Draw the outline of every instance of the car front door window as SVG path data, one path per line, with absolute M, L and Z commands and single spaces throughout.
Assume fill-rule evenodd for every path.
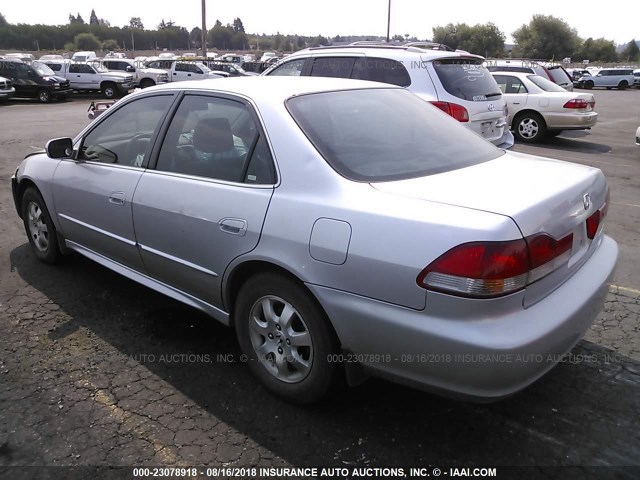
M 172 95 L 157 95 L 139 99 L 124 105 L 106 118 L 84 138 L 78 154 L 78 160 L 115 164 L 132 167 L 142 167 L 145 163 L 146 154 L 149 149 L 151 139 L 171 100 Z

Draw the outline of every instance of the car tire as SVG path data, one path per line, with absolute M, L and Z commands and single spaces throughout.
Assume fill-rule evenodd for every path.
M 105 98 L 112 99 L 116 97 L 118 92 L 117 88 L 115 84 L 111 82 L 108 82 L 102 85 L 102 93 Z
M 525 112 L 517 115 L 513 122 L 513 126 L 514 134 L 518 140 L 527 143 L 534 143 L 540 141 L 546 134 L 546 125 L 544 119 L 538 114 L 534 112 Z
M 150 79 L 146 78 L 140 82 L 140 86 L 142 89 L 150 87 L 156 85 L 154 81 Z
M 249 278 L 240 288 L 235 306 L 234 321 L 237 338 L 250 369 L 267 390 L 291 403 L 308 404 L 321 400 L 337 383 L 341 369 L 336 355 L 339 351 L 339 341 L 326 316 L 316 301 L 302 285 L 284 276 L 272 273 L 262 273 Z
M 589 81 L 584 82 L 584 88 L 590 90 L 594 87 L 594 82 L 589 80 Z
M 25 191 L 22 197 L 21 204 L 21 211 L 26 233 L 28 237 L 32 250 L 38 259 L 46 263 L 53 264 L 58 262 L 61 257 L 56 230 L 45 203 L 39 192 L 34 187 L 29 187 Z
M 628 82 L 625 80 L 624 80 L 619 83 L 617 88 L 620 90 L 626 90 L 624 89 L 628 88 Z
M 40 89 L 37 94 L 37 96 L 38 100 L 42 103 L 49 103 L 51 100 L 51 94 L 48 90 L 44 89 Z

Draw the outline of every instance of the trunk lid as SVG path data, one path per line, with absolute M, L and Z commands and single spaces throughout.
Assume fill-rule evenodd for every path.
M 559 240 L 569 234 L 574 234 L 569 262 L 527 288 L 525 307 L 534 303 L 556 288 L 586 261 L 601 239 L 601 226 L 594 240 L 588 239 L 585 221 L 605 204 L 607 193 L 607 183 L 600 169 L 544 158 L 507 151 L 502 157 L 469 167 L 420 178 L 372 184 L 378 190 L 393 194 L 495 213 L 512 218 L 525 238 L 540 233 L 546 233 Z

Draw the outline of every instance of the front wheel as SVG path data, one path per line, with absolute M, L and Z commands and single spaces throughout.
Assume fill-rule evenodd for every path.
M 338 361 L 339 342 L 327 318 L 315 301 L 303 287 L 291 279 L 277 274 L 265 273 L 250 278 L 241 288 L 237 298 L 234 318 L 237 337 L 242 351 L 248 358 L 248 365 L 252 372 L 269 391 L 293 403 L 307 404 L 319 401 L 329 392 L 337 380 L 340 366 Z
M 49 91 L 44 89 L 42 89 L 38 91 L 38 100 L 42 103 L 49 103 L 51 100 L 51 95 Z
M 546 125 L 543 118 L 538 114 L 534 112 L 530 112 L 519 115 L 514 122 L 514 135 L 521 141 L 527 143 L 532 143 L 540 141 L 546 135 Z
M 112 99 L 116 97 L 117 95 L 117 88 L 115 84 L 111 83 L 107 83 L 103 85 L 102 90 L 103 95 L 107 98 Z
M 620 90 L 625 90 L 628 86 L 628 82 L 624 80 L 619 83 L 618 88 Z
M 594 86 L 594 82 L 590 80 L 585 82 L 584 83 L 584 88 L 589 90 L 593 88 Z
M 140 82 L 140 87 L 144 89 L 155 85 L 155 82 L 147 77 Z
M 39 192 L 34 187 L 28 187 L 22 198 L 21 204 L 22 210 L 22 217 L 27 235 L 33 252 L 39 260 L 49 264 L 57 263 L 60 258 L 56 230 L 43 199 Z

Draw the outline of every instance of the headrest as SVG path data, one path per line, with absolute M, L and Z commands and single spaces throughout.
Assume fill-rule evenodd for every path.
M 229 122 L 226 118 L 207 118 L 199 121 L 195 128 L 193 138 L 193 145 L 196 150 L 207 153 L 221 153 L 229 150 L 234 147 L 234 141 Z

